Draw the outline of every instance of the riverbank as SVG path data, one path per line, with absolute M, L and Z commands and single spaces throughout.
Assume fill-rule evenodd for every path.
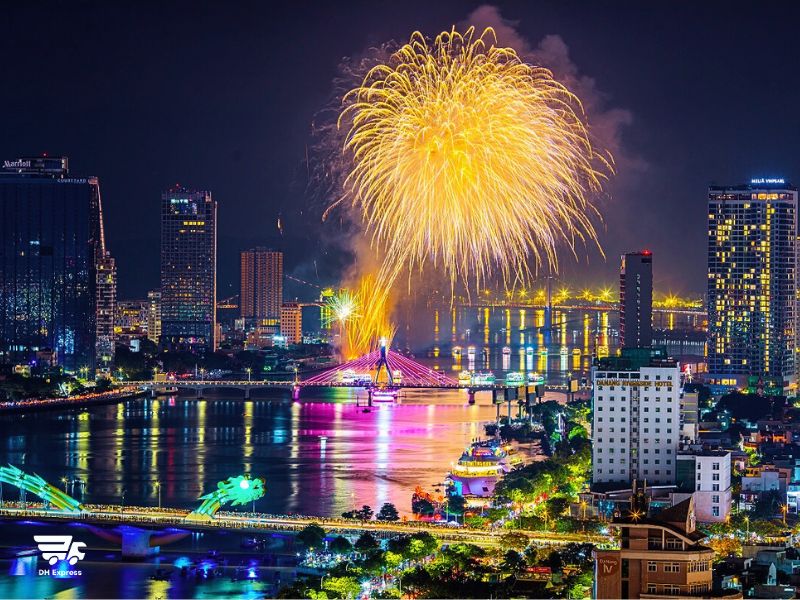
M 121 388 L 106 392 L 83 394 L 79 396 L 46 399 L 24 400 L 17 402 L 0 402 L 0 414 L 22 413 L 55 410 L 62 410 L 66 408 L 80 408 L 97 405 L 114 404 L 138 398 L 145 396 L 148 392 L 134 388 Z

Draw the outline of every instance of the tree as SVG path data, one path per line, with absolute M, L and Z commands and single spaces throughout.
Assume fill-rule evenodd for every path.
M 357 579 L 353 577 L 330 577 L 325 579 L 322 588 L 327 591 L 335 594 L 341 598 L 356 598 L 360 596 L 361 592 L 361 586 Z
M 297 540 L 301 542 L 306 548 L 319 548 L 323 546 L 326 533 L 324 529 L 316 523 L 312 523 L 307 526 L 297 534 Z
M 357 540 L 355 544 L 356 550 L 362 553 L 366 553 L 372 550 L 378 549 L 380 545 L 378 541 L 372 534 L 368 532 L 363 532 Z
M 506 533 L 501 537 L 500 542 L 502 548 L 506 548 L 520 552 L 524 550 L 529 545 L 530 541 L 527 535 L 517 532 L 511 531 Z
M 374 513 L 370 506 L 366 505 L 363 505 L 362 508 L 356 511 L 356 517 L 363 521 L 367 521 L 371 520 Z
M 525 559 L 523 557 L 519 552 L 509 549 L 504 555 L 502 563 L 502 568 L 506 571 L 513 573 L 523 570 L 526 565 Z
M 399 521 L 399 516 L 398 511 L 394 505 L 390 503 L 384 503 L 377 514 L 375 519 L 382 521 Z
M 426 498 L 416 498 L 416 497 L 412 499 L 412 513 L 419 514 L 425 516 L 430 516 L 434 514 L 435 510 L 434 504 Z
M 459 494 L 454 496 L 450 496 L 448 500 L 448 512 L 452 513 L 456 515 L 461 515 L 465 512 L 467 503 L 465 498 Z
M 342 536 L 337 536 L 330 542 L 328 547 L 330 551 L 336 554 L 346 554 L 350 552 L 353 547 L 350 541 L 346 538 Z

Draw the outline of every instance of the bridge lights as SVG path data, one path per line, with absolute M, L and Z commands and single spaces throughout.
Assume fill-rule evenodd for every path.
M 158 507 L 160 510 L 162 506 L 161 501 L 161 485 L 160 481 L 156 480 L 154 483 L 154 486 L 157 492 L 158 498 Z

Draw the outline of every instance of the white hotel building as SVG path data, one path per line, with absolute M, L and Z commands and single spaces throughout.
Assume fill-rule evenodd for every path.
M 677 471 L 677 455 L 681 430 L 680 417 L 680 398 L 681 392 L 679 363 L 658 349 L 625 349 L 621 356 L 602 359 L 592 368 L 593 398 L 593 483 L 619 483 L 628 486 L 632 480 L 646 481 L 648 485 L 675 484 Z

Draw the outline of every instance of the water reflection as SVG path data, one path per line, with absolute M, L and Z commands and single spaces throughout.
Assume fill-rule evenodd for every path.
M 161 483 L 162 505 L 191 507 L 221 479 L 247 471 L 267 479 L 267 496 L 255 505 L 261 511 L 337 515 L 355 503 L 377 506 L 386 501 L 395 503 L 402 512 L 410 511 L 410 496 L 417 484 L 428 488 L 442 481 L 450 465 L 472 439 L 482 434 L 482 423 L 492 419 L 495 414 L 488 397 L 479 399 L 479 406 L 467 406 L 465 395 L 459 392 L 440 393 L 433 403 L 429 393 L 410 394 L 399 405 L 382 404 L 365 414 L 347 391 L 337 391 L 329 396 L 293 403 L 281 396 L 245 400 L 239 395 L 222 395 L 198 401 L 191 397 L 135 400 L 114 406 L 100 406 L 85 410 L 0 418 L 0 464 L 12 463 L 56 483 L 63 477 L 85 480 L 85 501 L 89 502 L 124 504 L 157 505 L 157 482 Z M 5 485 L 3 498 L 17 500 L 17 490 Z

